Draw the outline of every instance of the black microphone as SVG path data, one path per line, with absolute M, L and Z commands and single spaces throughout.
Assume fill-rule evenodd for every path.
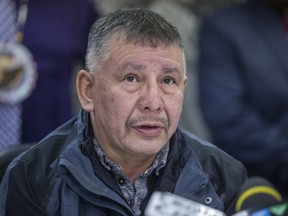
M 271 183 L 263 178 L 259 177 L 254 177 L 247 180 L 243 185 L 241 190 L 240 190 L 238 198 L 236 202 L 235 209 L 237 213 L 233 215 L 236 216 L 271 216 L 275 215 L 280 216 L 288 215 L 288 203 L 282 199 L 282 197 L 280 194 Z

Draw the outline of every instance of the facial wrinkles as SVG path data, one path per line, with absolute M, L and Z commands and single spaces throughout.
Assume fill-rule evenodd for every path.
M 137 115 L 133 115 L 129 117 L 125 125 L 128 129 L 134 126 L 149 127 L 163 127 L 164 130 L 168 130 L 170 126 L 169 120 L 168 115 L 169 117 L 169 113 L 165 112 L 166 108 L 165 107 L 165 98 L 164 100 L 165 94 L 161 94 L 161 90 L 159 91 L 159 87 L 158 87 L 157 83 L 155 84 L 150 84 L 154 86 L 152 87 L 146 87 L 147 88 L 151 90 L 148 90 L 144 90 L 145 86 L 142 93 L 139 93 L 143 96 L 141 97 L 140 97 L 136 103 L 136 107 L 138 107 L 140 102 L 145 104 L 141 106 L 147 106 L 147 108 L 152 109 L 147 111 L 142 112 L 141 109 L 136 109 L 136 110 L 140 110 L 140 114 L 136 111 Z M 147 95 L 147 91 L 158 91 L 150 94 L 155 94 L 155 96 L 151 95 Z M 160 100 L 158 101 L 154 101 L 155 105 L 148 104 L 153 102 L 151 101 L 153 100 Z M 152 106 L 156 106 L 157 110 L 153 110 L 154 109 L 150 107 Z M 154 90 L 150 88 L 158 88 Z M 146 101 L 140 101 L 142 100 L 148 100 Z M 160 97 L 158 98 L 154 98 L 155 97 Z M 149 99 L 145 98 L 145 97 L 149 97 L 147 98 Z M 158 110 L 158 106 L 159 106 L 159 110 Z M 162 108 L 160 107 L 163 106 Z
M 147 55 L 143 56 L 140 60 L 134 59 L 129 59 L 126 63 L 125 61 L 123 66 L 120 66 L 120 70 L 124 74 L 129 74 L 134 75 L 138 77 L 138 87 L 141 86 L 147 88 L 144 90 L 149 90 L 149 88 L 153 89 L 158 90 L 164 95 L 172 95 L 183 91 L 184 82 L 185 78 L 183 73 L 182 75 L 179 67 L 176 62 L 166 57 L 158 56 L 150 58 L 152 54 L 148 53 Z M 166 79 L 172 80 L 176 83 L 172 84 L 165 84 L 164 81 Z M 129 86 L 133 89 L 133 85 L 126 85 Z
M 183 61 L 181 51 L 176 45 L 169 45 L 171 46 L 163 45 L 159 45 L 158 47 L 154 48 L 147 46 L 138 45 L 130 44 L 124 46 L 118 43 L 118 41 L 116 45 L 114 40 L 114 43 L 112 42 L 115 46 L 112 46 L 115 48 L 111 51 L 115 54 L 112 55 L 114 56 L 121 60 L 121 59 L 126 58 L 130 54 L 134 55 L 141 54 L 141 55 L 145 53 L 148 57 L 156 53 L 158 55 L 157 56 L 165 58 L 168 60 L 170 57 L 170 59 L 174 59 L 177 64 L 180 62 L 182 63 Z M 133 52 L 130 51 L 134 50 L 133 51 Z M 142 60 L 144 59 L 139 59 Z
M 161 72 L 162 73 L 166 74 L 173 73 L 181 73 L 178 68 L 181 68 L 178 62 L 182 62 L 182 56 L 176 46 L 172 49 L 165 47 L 166 46 L 156 48 L 146 47 L 140 47 L 133 45 L 127 45 L 131 47 L 127 49 L 127 46 L 124 48 L 118 44 L 115 44 L 113 52 L 113 59 L 109 59 L 113 61 L 113 67 L 111 61 L 108 63 L 108 69 L 107 73 L 118 73 L 120 69 L 120 71 L 130 67 L 137 72 L 141 73 L 145 70 L 152 71 L 154 75 L 156 72 L 156 75 L 151 79 L 157 79 L 157 74 L 159 74 L 159 67 Z M 150 120 L 151 121 L 159 122 L 167 128 L 169 127 L 169 122 L 166 118 L 162 117 L 156 117 L 154 113 L 154 115 L 150 116 L 143 115 L 132 118 L 126 121 L 125 127 L 128 127 L 134 124 Z M 118 70 L 113 72 L 109 68 L 113 68 L 116 64 L 119 66 Z M 163 65 L 159 66 L 158 57 L 163 60 Z M 137 60 L 137 53 L 140 53 L 139 57 Z M 147 64 L 143 64 L 143 61 L 149 62 Z M 157 56 L 151 58 L 154 54 Z M 180 93 L 180 89 L 176 92 Z M 147 65 L 150 67 L 147 69 Z M 116 82 L 118 80 L 113 80 Z M 184 79 L 183 77 L 180 79 Z M 140 48 L 140 50 L 137 49 Z
M 144 89 L 142 88 L 144 96 L 145 98 L 145 91 L 149 91 L 149 89 L 154 88 L 158 88 L 154 90 L 159 92 L 154 94 L 160 94 L 161 100 L 166 97 L 170 97 L 163 93 L 159 85 L 161 85 L 158 80 L 159 72 L 160 70 L 160 76 L 165 75 L 176 73 L 179 78 L 181 75 L 179 70 L 179 66 L 175 66 L 179 62 L 173 62 L 170 58 L 174 59 L 172 58 L 176 55 L 172 52 L 166 52 L 161 50 L 160 55 L 158 51 L 156 57 L 151 57 L 155 53 L 148 48 L 146 54 L 140 60 L 141 63 L 138 63 L 136 59 L 129 60 L 123 64 L 120 68 L 122 70 L 129 68 L 135 69 L 137 73 L 144 73 L 144 75 L 148 71 L 150 75 L 145 78 L 146 83 Z M 129 119 L 126 123 L 126 127 L 130 127 L 134 124 L 138 124 L 149 120 L 151 121 L 160 122 L 167 130 L 169 127 L 169 121 L 163 117 L 155 116 L 155 113 L 150 113 L 149 117 L 146 115 L 136 117 Z M 180 93 L 180 88 L 178 88 L 175 94 Z M 169 56 L 173 53 L 172 57 Z M 164 105 L 166 100 L 163 101 Z M 183 77 L 178 79 L 184 79 Z M 160 58 L 160 64 L 159 61 L 159 56 Z

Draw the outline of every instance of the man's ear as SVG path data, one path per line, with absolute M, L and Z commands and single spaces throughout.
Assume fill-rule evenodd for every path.
M 76 88 L 79 101 L 81 105 L 81 106 L 85 111 L 90 112 L 94 110 L 93 95 L 93 88 L 94 84 L 93 75 L 87 71 L 83 70 L 80 70 L 77 75 L 76 80 Z
M 188 78 L 185 74 L 184 81 L 184 86 L 186 87 L 188 83 Z

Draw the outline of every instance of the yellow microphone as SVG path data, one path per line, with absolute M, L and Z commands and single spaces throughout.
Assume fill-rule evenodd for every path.
M 235 212 L 238 212 L 234 216 L 243 216 L 258 215 L 256 216 L 273 215 L 271 212 L 278 212 L 277 215 L 282 216 L 287 214 L 288 207 L 288 203 L 284 201 L 281 195 L 270 182 L 263 178 L 259 177 L 254 177 L 249 179 L 244 183 L 242 188 L 239 193 L 238 198 L 236 202 L 235 208 Z

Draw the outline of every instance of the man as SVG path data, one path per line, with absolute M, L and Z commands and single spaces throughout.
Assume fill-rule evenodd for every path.
M 199 83 L 200 89 L 200 101 L 203 113 L 211 132 L 214 143 L 245 164 L 249 175 L 260 175 L 268 179 L 282 192 L 284 196 L 288 196 L 288 94 L 288 43 L 287 39 L 288 31 L 288 0 L 250 0 L 245 3 L 218 12 L 204 19 L 199 37 L 200 41 Z
M 242 164 L 212 145 L 198 140 L 194 135 L 176 128 L 181 112 L 186 81 L 184 49 L 178 30 L 158 14 L 147 9 L 128 9 L 114 12 L 99 19 L 91 28 L 86 58 L 86 69 L 78 72 L 76 86 L 82 109 L 78 116 L 54 131 L 37 145 L 11 163 L 1 185 L 0 192 L 2 196 L 0 214 L 17 215 L 95 215 L 143 215 L 149 198 L 154 191 L 168 191 L 220 210 L 228 212 L 232 211 L 236 195 L 246 177 L 246 172 Z

